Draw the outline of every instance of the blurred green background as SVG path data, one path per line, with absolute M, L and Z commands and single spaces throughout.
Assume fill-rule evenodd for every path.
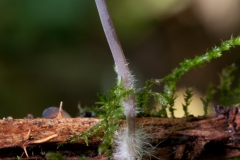
M 12 116 L 16 118 L 22 118 L 30 113 L 39 118 L 45 107 L 58 106 L 63 100 L 63 107 L 74 117 L 78 115 L 78 103 L 82 106 L 94 106 L 97 99 L 97 93 L 105 92 L 114 85 L 116 77 L 113 67 L 114 63 L 105 37 L 100 22 L 94 0 L 44 0 L 40 1 L 26 0 L 0 0 L 0 117 Z M 186 58 L 192 58 L 203 53 L 215 45 L 220 44 L 221 40 L 229 39 L 233 35 L 237 36 L 240 32 L 240 3 L 236 0 L 194 0 L 149 0 L 145 1 L 137 0 L 107 0 L 108 5 L 121 43 L 126 57 L 137 80 L 136 84 L 139 88 L 144 85 L 145 80 L 152 78 L 162 78 Z M 185 75 L 179 83 L 179 88 L 193 86 L 199 93 L 203 93 L 210 82 L 214 83 L 219 81 L 218 76 L 222 68 L 233 63 L 240 64 L 240 46 L 225 54 L 221 59 L 213 61 L 202 68 L 197 68 Z

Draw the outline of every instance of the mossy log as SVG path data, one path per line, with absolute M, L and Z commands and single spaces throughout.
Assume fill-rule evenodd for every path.
M 154 148 L 152 153 L 145 156 L 145 159 L 171 159 L 223 159 L 240 156 L 240 111 L 238 107 L 227 108 L 218 106 L 215 108 L 216 113 L 207 116 L 180 118 L 158 118 L 152 117 L 138 118 L 137 123 L 139 128 L 143 128 L 153 136 L 148 140 Z M 69 159 L 76 159 L 82 156 L 88 157 L 90 159 L 107 159 L 107 157 L 103 155 L 98 155 L 97 149 L 101 141 L 103 134 L 90 139 L 88 147 L 83 140 L 76 143 L 66 143 L 62 146 L 58 147 L 59 143 L 63 142 L 68 137 L 75 134 L 83 132 L 99 122 L 100 120 L 96 118 L 70 118 L 44 119 L 40 118 L 30 119 L 15 119 L 7 118 L 0 121 L 0 159 L 16 159 L 18 155 L 23 159 L 45 159 L 45 154 L 48 152 L 60 153 Z M 119 121 L 120 125 L 121 126 L 125 125 L 125 121 Z

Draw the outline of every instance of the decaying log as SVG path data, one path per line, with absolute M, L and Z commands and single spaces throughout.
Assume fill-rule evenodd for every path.
M 153 136 L 149 140 L 153 147 L 153 151 L 144 157 L 146 159 L 173 159 L 223 159 L 240 156 L 240 110 L 238 107 L 226 108 L 218 106 L 216 109 L 216 113 L 206 116 L 181 118 L 158 118 L 150 117 L 137 119 L 138 128 L 142 128 Z M 83 140 L 76 143 L 67 143 L 57 149 L 58 144 L 65 140 L 69 136 L 86 131 L 86 130 L 99 122 L 100 120 L 96 118 L 75 118 L 45 119 L 39 118 L 33 119 L 6 119 L 0 120 L 0 159 L 16 159 L 17 156 L 21 156 L 24 160 L 28 155 L 30 159 L 44 159 L 46 152 L 55 152 L 60 153 L 70 159 L 73 159 L 81 156 L 85 156 L 91 159 L 107 159 L 105 155 L 98 156 L 97 148 L 101 142 L 102 134 L 91 139 L 87 147 Z M 120 121 L 120 126 L 126 125 L 124 121 Z

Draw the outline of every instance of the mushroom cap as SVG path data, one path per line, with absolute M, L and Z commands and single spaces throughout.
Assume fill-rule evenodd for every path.
M 53 118 L 57 117 L 57 116 L 59 112 L 59 108 L 57 107 L 52 106 L 52 107 L 47 108 L 43 111 L 42 116 L 44 118 Z M 71 118 L 71 117 L 66 111 L 62 110 L 62 114 L 63 118 Z

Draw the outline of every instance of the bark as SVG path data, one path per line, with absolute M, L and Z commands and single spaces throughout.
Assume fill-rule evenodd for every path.
M 216 113 L 206 116 L 198 117 L 176 118 L 157 118 L 153 117 L 137 118 L 137 124 L 138 128 L 142 128 L 152 135 L 151 139 L 149 141 L 153 147 L 148 155 L 144 156 L 143 159 L 170 159 L 223 159 L 240 156 L 240 135 L 240 111 L 238 107 L 226 108 L 219 106 L 215 107 Z M 14 119 L 8 118 L 6 119 L 0 120 L 0 159 L 15 159 L 19 156 L 30 159 L 44 159 L 47 152 L 54 152 L 59 153 L 70 159 L 76 159 L 81 156 L 85 156 L 91 159 L 107 159 L 107 157 L 103 155 L 98 155 L 97 148 L 101 142 L 102 133 L 101 135 L 91 138 L 88 147 L 83 140 L 76 143 L 67 142 L 62 146 L 57 148 L 58 145 L 68 137 L 75 134 L 84 132 L 89 128 L 98 123 L 100 120 L 96 118 L 74 118 L 44 119 L 40 118 L 34 119 Z M 121 127 L 125 126 L 125 121 L 119 121 Z

